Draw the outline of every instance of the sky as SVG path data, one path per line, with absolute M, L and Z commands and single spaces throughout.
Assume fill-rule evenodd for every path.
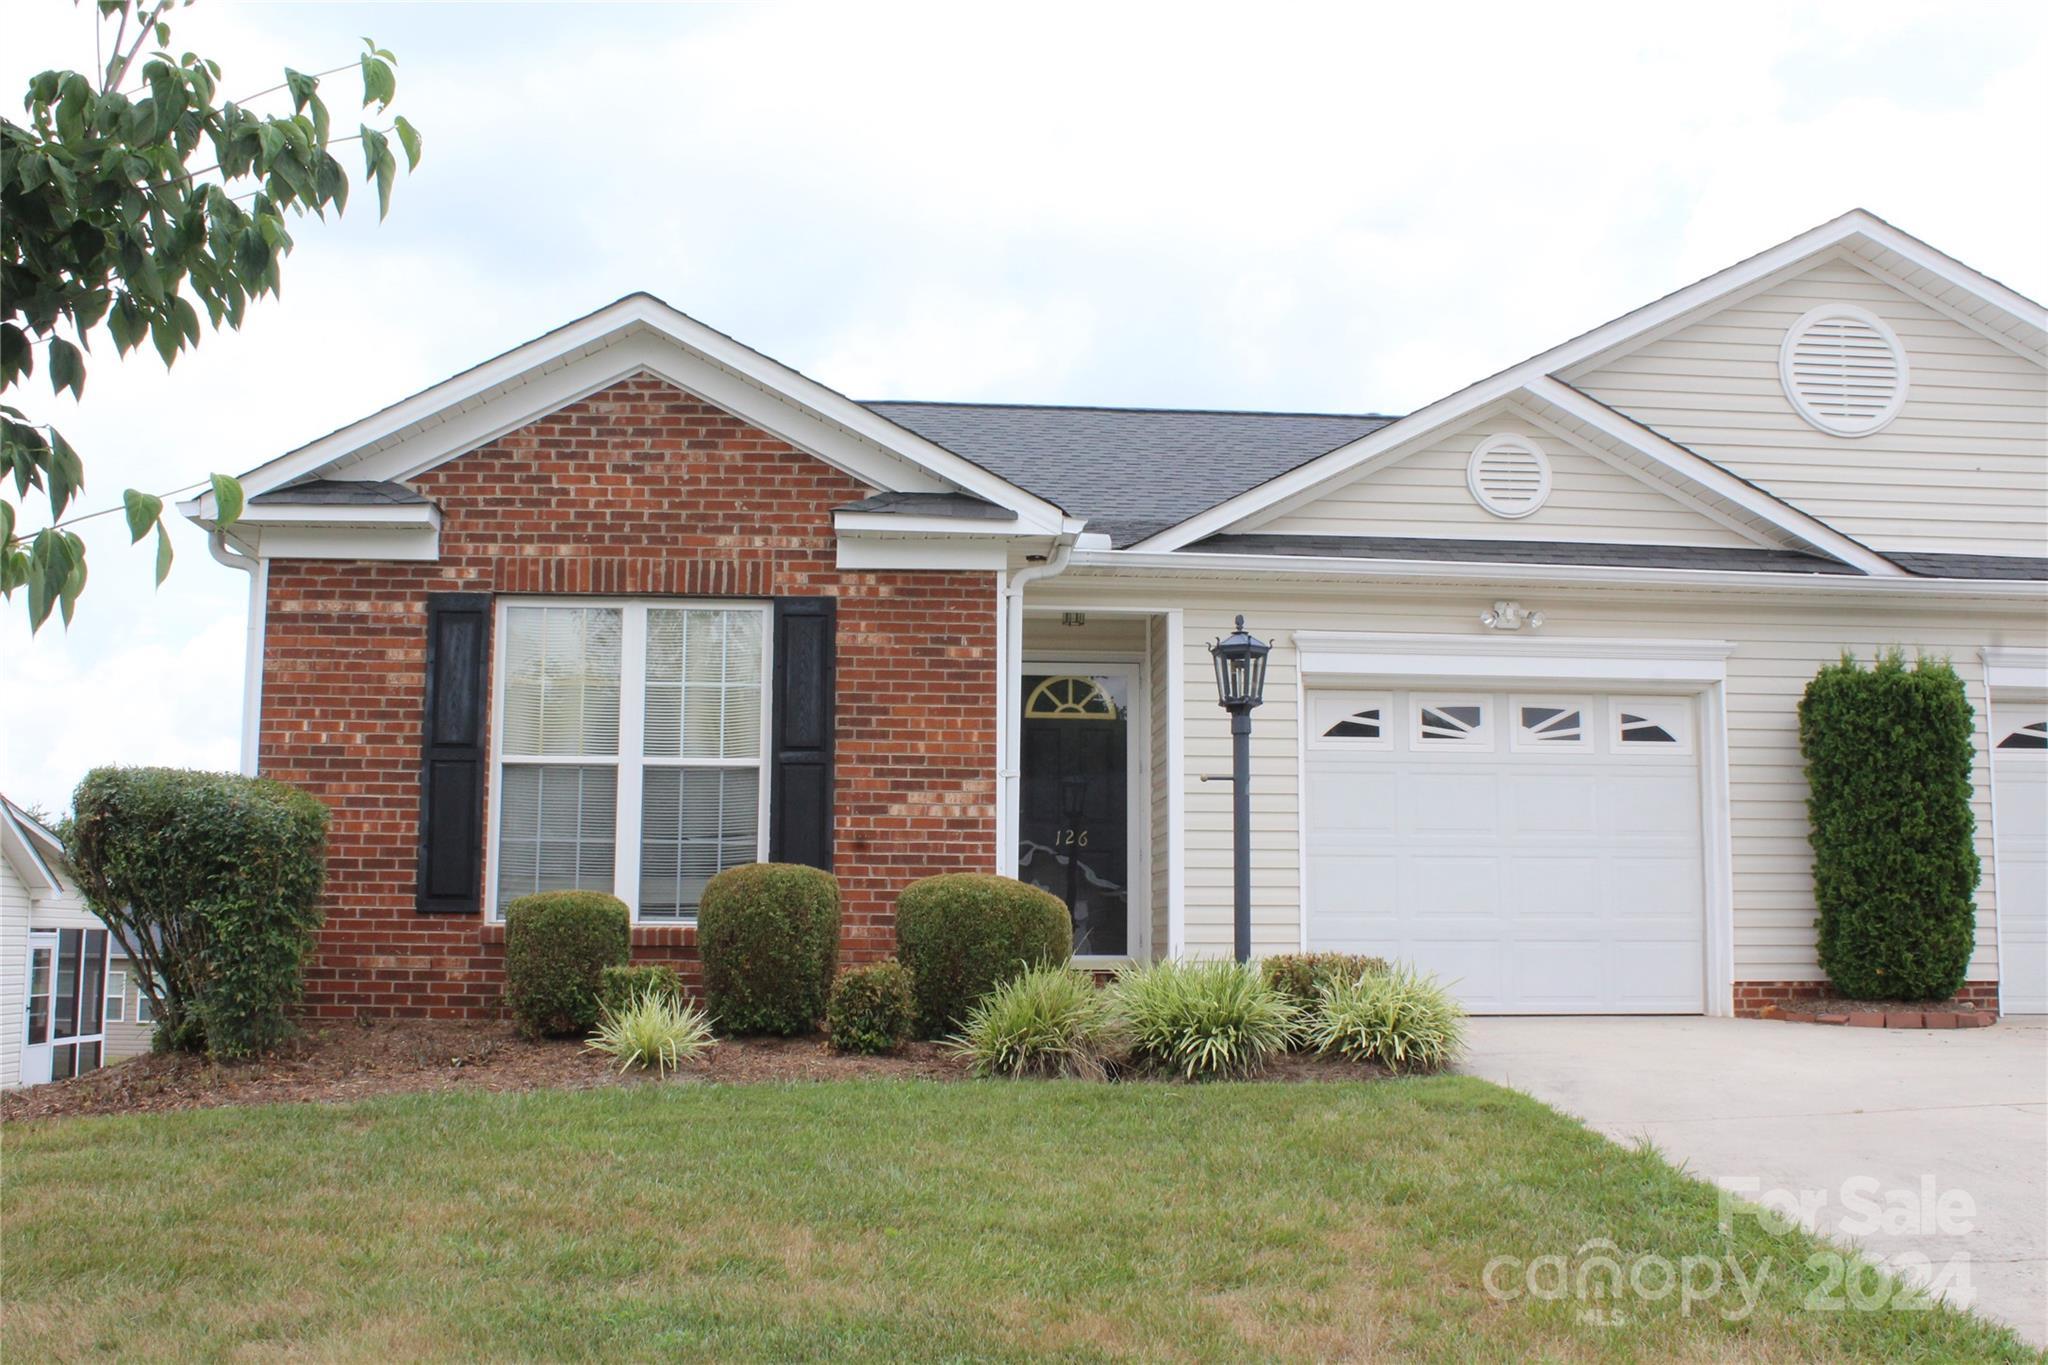
M 352 61 L 365 34 L 398 55 L 399 111 L 424 132 L 427 153 L 380 225 L 368 193 L 339 222 L 301 224 L 278 298 L 165 370 L 152 353 L 93 349 L 83 402 L 52 399 L 39 379 L 9 396 L 64 429 L 88 464 L 81 512 L 118 506 L 124 486 L 167 492 L 219 471 L 236 474 L 627 293 L 643 289 L 852 397 L 1403 413 L 1838 214 L 1860 205 L 2035 298 L 2047 298 L 2048 5 L 1336 6 L 790 6 L 197 4 L 173 19 L 173 44 L 220 60 L 229 95 Z M 29 633 L 21 598 L 0 605 L 0 676 L 12 722 L 0 736 L 0 792 L 60 814 L 87 768 L 112 763 L 236 766 L 247 580 L 212 561 L 196 528 L 178 527 L 176 568 L 160 590 L 117 515 L 85 522 L 92 576 L 74 623 Z M 19 91 L 36 70 L 94 66 L 92 9 L 62 0 L 9 0 L 0 23 L 0 91 Z M 322 88 L 341 125 L 361 86 L 344 74 Z

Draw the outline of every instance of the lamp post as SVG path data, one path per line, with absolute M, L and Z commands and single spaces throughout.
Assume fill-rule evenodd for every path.
M 1233 633 L 1213 643 L 1210 650 L 1215 670 L 1219 704 L 1230 713 L 1233 744 L 1234 923 L 1234 956 L 1240 964 L 1250 959 L 1250 863 L 1249 746 L 1251 731 L 1250 712 L 1261 704 L 1269 645 L 1246 632 L 1243 615 L 1238 615 Z

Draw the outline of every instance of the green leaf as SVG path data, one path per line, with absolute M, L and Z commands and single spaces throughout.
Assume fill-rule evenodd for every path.
M 295 111 L 303 111 L 314 97 L 318 84 L 318 78 L 298 72 L 287 67 L 284 72 L 286 85 L 292 99 Z
M 68 387 L 76 397 L 82 397 L 85 371 L 81 355 L 77 347 L 61 337 L 52 337 L 49 341 L 49 372 L 53 393 L 61 394 Z
M 367 51 L 361 59 L 364 87 L 364 108 L 376 103 L 380 109 L 388 106 L 395 95 L 395 75 L 387 61 Z
M 123 496 L 126 518 L 131 534 L 131 543 L 139 542 L 159 520 L 162 510 L 162 501 L 159 497 L 131 488 L 124 491 Z
M 394 127 L 406 154 L 408 172 L 415 170 L 421 158 L 422 146 L 422 137 L 403 115 L 394 120 Z
M 167 577 L 172 565 L 173 553 L 167 527 L 160 523 L 157 527 L 157 544 L 155 570 L 155 582 L 158 587 Z
M 163 317 L 151 319 L 150 330 L 153 342 L 167 368 L 172 365 L 182 344 L 182 337 L 176 325 Z
M 377 165 L 376 176 L 380 209 L 379 216 L 381 221 L 387 216 L 391 193 L 396 171 L 396 158 L 387 150 Z
M 49 453 L 47 461 L 48 489 L 53 521 L 60 518 L 72 497 L 84 485 L 84 471 L 78 455 L 59 431 L 52 427 L 49 434 Z
M 11 503 L 0 501 L 0 550 L 12 545 L 15 520 L 15 509 Z
M 77 599 L 85 587 L 87 576 L 87 569 L 83 542 L 74 534 L 66 532 L 65 536 L 70 543 L 71 569 L 59 591 L 59 603 L 63 622 L 68 627 L 72 622 Z
M 232 477 L 220 474 L 214 474 L 209 477 L 216 504 L 215 529 L 224 529 L 240 518 L 244 504 L 244 495 L 240 483 Z

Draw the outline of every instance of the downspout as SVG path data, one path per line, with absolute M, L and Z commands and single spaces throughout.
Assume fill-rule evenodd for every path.
M 1003 590 L 1003 648 L 999 650 L 1001 665 L 998 725 L 999 761 L 998 823 L 998 873 L 1014 877 L 1017 871 L 1017 838 L 1020 803 L 1021 731 L 1020 721 L 1024 612 L 1024 589 L 1030 584 L 1056 576 L 1068 568 L 1079 533 L 1066 533 L 1055 538 L 1051 555 L 1044 563 L 1031 564 L 1009 575 Z
M 254 777 L 258 771 L 260 715 L 262 696 L 263 657 L 267 596 L 267 560 L 229 549 L 222 530 L 213 530 L 208 537 L 209 552 L 217 562 L 250 575 L 245 644 L 245 666 L 241 736 L 240 772 Z

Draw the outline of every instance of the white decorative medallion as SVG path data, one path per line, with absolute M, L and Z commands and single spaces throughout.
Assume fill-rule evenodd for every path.
M 1846 304 L 1825 304 L 1804 314 L 1787 333 L 1780 354 L 1781 379 L 1787 396 L 1801 416 L 1817 429 L 1852 438 L 1877 432 L 1893 420 L 1906 398 L 1910 369 L 1903 346 L 1886 322 L 1864 309 Z
M 1533 440 L 1514 433 L 1490 435 L 1474 450 L 1468 465 L 1468 485 L 1476 501 L 1489 513 L 1507 519 L 1523 518 L 1541 509 L 1551 489 L 1551 469 L 1546 456 Z

